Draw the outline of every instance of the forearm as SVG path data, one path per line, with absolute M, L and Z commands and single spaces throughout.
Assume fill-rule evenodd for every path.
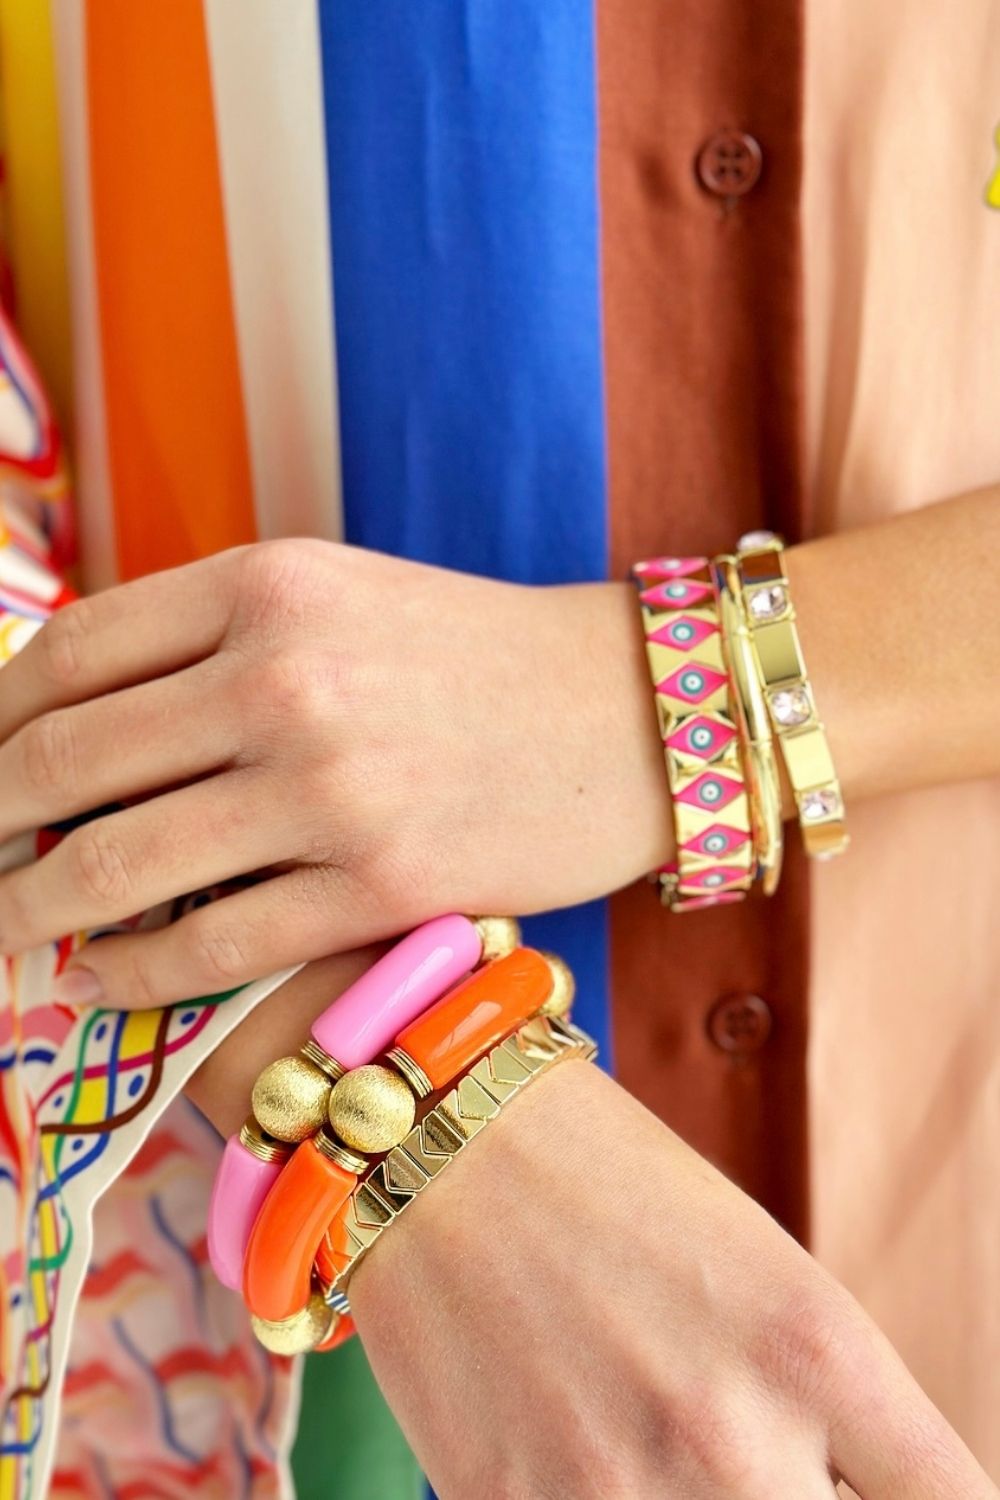
M 1000 625 L 994 560 L 1000 551 L 1000 485 L 938 504 L 873 527 L 828 537 L 789 550 L 787 559 L 804 653 L 848 806 L 867 797 L 995 774 L 1000 770 Z

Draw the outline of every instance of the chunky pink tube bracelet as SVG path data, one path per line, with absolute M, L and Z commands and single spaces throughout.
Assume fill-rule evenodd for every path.
M 237 1134 L 228 1139 L 215 1178 L 208 1208 L 207 1245 L 210 1262 L 219 1281 L 233 1291 L 241 1288 L 244 1256 L 251 1230 L 266 1196 L 294 1149 L 291 1145 L 266 1137 L 251 1115 Z
M 317 1018 L 299 1057 L 279 1059 L 261 1072 L 253 1091 L 253 1114 L 238 1134 L 228 1139 L 216 1177 L 209 1205 L 207 1238 L 210 1261 L 219 1280 L 234 1291 L 241 1288 L 246 1250 L 252 1229 L 265 1198 L 295 1146 L 323 1125 L 331 1085 L 347 1071 L 372 1061 L 408 1025 L 480 963 L 508 953 L 519 941 L 518 925 L 511 919 L 473 919 L 453 914 L 430 920 L 399 941 Z

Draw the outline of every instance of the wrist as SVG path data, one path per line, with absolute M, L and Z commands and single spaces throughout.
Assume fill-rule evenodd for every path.
M 571 675 L 576 681 L 586 671 L 587 699 L 577 704 L 577 736 L 585 735 L 601 762 L 600 840 L 605 849 L 608 891 L 636 880 L 674 857 L 674 836 L 670 797 L 635 592 L 631 584 L 614 582 L 573 588 L 574 608 L 579 617 L 573 634 L 575 659 Z M 577 789 L 583 794 L 586 785 L 581 763 Z M 570 764 L 566 774 L 574 774 L 578 767 Z

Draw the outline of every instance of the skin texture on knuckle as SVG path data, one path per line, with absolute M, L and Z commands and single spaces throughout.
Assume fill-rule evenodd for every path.
M 61 688 L 71 687 L 81 673 L 85 658 L 85 644 L 91 632 L 93 610 L 89 600 L 82 599 L 73 602 L 57 612 L 47 621 L 34 642 L 35 666 L 44 679 Z
M 763 1313 L 750 1341 L 749 1356 L 751 1367 L 767 1388 L 792 1403 L 801 1413 L 829 1412 L 846 1404 L 864 1403 L 878 1377 L 869 1340 L 865 1337 L 864 1316 L 848 1294 L 833 1282 L 825 1279 L 811 1261 L 805 1261 L 797 1282 L 780 1307 Z
M 245 938 L 241 938 L 231 924 L 224 924 L 216 917 L 213 908 L 208 907 L 203 917 L 189 919 L 187 938 L 191 954 L 191 961 L 203 984 L 206 992 L 226 988 L 246 978 L 249 972 Z
M 338 726 L 342 724 L 344 686 L 347 670 L 344 657 L 336 652 L 324 653 L 292 644 L 275 651 L 263 664 L 246 663 L 246 704 L 266 747 L 265 759 L 287 759 L 292 756 L 300 763 L 322 752 L 331 753 L 336 742 Z
M 124 916 L 130 913 L 135 903 L 135 875 L 129 855 L 110 830 L 99 822 L 88 825 L 70 835 L 65 846 L 75 886 L 89 899 L 97 903 L 101 908 Z
M 308 539 L 282 538 L 259 543 L 243 552 L 235 561 L 238 570 L 236 622 L 237 632 L 250 631 L 272 637 L 300 618 L 306 605 L 313 597 L 321 552 Z M 333 544 L 320 544 L 329 548 L 332 555 Z
M 73 798 L 78 780 L 75 738 L 70 716 L 60 709 L 42 715 L 20 731 L 21 777 L 26 789 L 40 798 L 49 799 L 58 794 L 63 798 Z

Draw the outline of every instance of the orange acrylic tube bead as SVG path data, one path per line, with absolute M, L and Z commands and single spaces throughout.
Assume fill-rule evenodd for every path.
M 293 1315 L 306 1305 L 310 1292 L 312 1268 L 318 1247 L 330 1223 L 357 1184 L 358 1175 L 324 1156 L 312 1137 L 298 1146 L 265 1199 L 250 1235 L 244 1265 L 244 1298 L 252 1314 L 269 1321 L 280 1321 Z
M 400 1067 L 421 1094 L 442 1088 L 474 1062 L 482 1054 L 537 1012 L 553 992 L 553 975 L 544 957 L 532 948 L 520 948 L 477 971 L 400 1032 L 389 1055 Z M 416 1071 L 406 1066 L 407 1061 L 416 1065 Z M 420 1074 L 430 1087 L 421 1086 Z
M 356 1242 L 345 1226 L 344 1215 L 347 1207 L 346 1199 L 329 1221 L 316 1252 L 315 1266 L 320 1282 L 327 1286 L 332 1285 L 351 1263 L 356 1251 Z

